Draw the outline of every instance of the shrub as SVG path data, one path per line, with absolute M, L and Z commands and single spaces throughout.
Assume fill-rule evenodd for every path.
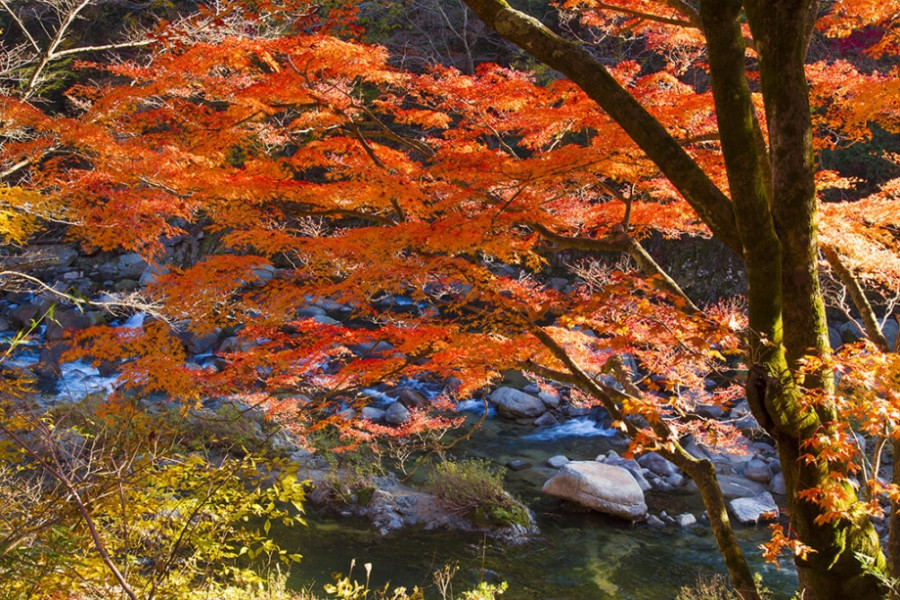
M 448 461 L 437 464 L 428 486 L 450 513 L 470 517 L 476 524 L 506 526 L 516 524 L 527 526 L 531 524 L 531 518 L 527 508 L 504 489 L 502 474 L 487 460 L 471 459 L 459 461 Z
M 700 573 L 693 585 L 681 587 L 676 595 L 675 600 L 738 600 L 738 598 L 732 589 L 726 577 L 720 574 L 714 574 Z

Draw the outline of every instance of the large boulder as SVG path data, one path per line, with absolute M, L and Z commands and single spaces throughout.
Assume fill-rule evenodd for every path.
M 521 418 L 532 418 L 540 416 L 547 410 L 545 404 L 541 399 L 511 387 L 500 387 L 493 392 L 490 396 L 490 400 L 495 406 L 499 414 L 503 417 L 516 419 Z
M 559 472 L 545 483 L 542 490 L 545 494 L 574 502 L 597 511 L 631 520 L 638 520 L 646 515 L 647 509 L 643 492 L 630 472 L 626 469 L 593 461 L 573 461 L 562 466 Z
M 755 497 L 736 498 L 729 503 L 731 510 L 737 521 L 743 524 L 757 524 L 761 521 L 770 521 L 776 519 L 779 514 L 779 509 L 772 496 L 767 491 L 762 494 Z

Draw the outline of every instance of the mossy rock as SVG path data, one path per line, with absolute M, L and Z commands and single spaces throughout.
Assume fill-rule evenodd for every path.
M 508 506 L 504 506 L 493 504 L 481 504 L 471 515 L 471 519 L 476 525 L 483 526 L 498 526 L 505 527 L 515 525 L 521 525 L 527 527 L 531 525 L 531 521 L 527 509 L 523 506 L 516 504 Z

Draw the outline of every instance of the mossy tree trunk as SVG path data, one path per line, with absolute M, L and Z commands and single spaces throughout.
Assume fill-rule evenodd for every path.
M 799 359 L 808 353 L 822 351 L 827 347 L 827 327 L 818 276 L 817 206 L 809 97 L 803 65 L 819 6 L 818 0 L 701 0 L 699 12 L 690 17 L 706 35 L 712 86 L 731 198 L 722 193 L 668 132 L 583 48 L 554 34 L 537 20 L 510 7 L 505 0 L 465 0 L 468 5 L 494 30 L 575 82 L 619 124 L 677 188 L 717 237 L 744 259 L 748 275 L 749 322 L 747 397 L 754 415 L 776 442 L 784 473 L 792 531 L 814 551 L 796 562 L 806 600 L 874 600 L 884 597 L 878 578 L 866 571 L 855 553 L 868 557 L 876 570 L 884 571 L 885 563 L 873 524 L 856 506 L 855 494 L 841 465 L 801 461 L 801 455 L 816 451 L 807 443 L 814 435 L 828 431 L 836 417 L 829 405 L 812 407 L 803 402 L 805 389 L 834 385 L 830 372 L 795 377 Z M 764 144 L 750 94 L 741 22 L 748 21 L 757 55 L 768 128 L 769 148 Z M 837 498 L 831 508 L 850 515 L 824 523 L 822 507 L 803 498 L 804 490 L 827 489 Z M 737 584 L 743 575 L 728 565 Z M 726 558 L 730 548 L 721 548 Z

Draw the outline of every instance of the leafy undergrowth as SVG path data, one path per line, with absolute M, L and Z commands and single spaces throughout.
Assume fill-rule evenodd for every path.
M 504 489 L 502 473 L 487 460 L 470 459 L 458 461 L 446 461 L 436 464 L 428 486 L 450 513 L 469 517 L 475 524 L 500 526 L 521 525 L 527 527 L 531 524 L 531 518 L 527 508 Z

